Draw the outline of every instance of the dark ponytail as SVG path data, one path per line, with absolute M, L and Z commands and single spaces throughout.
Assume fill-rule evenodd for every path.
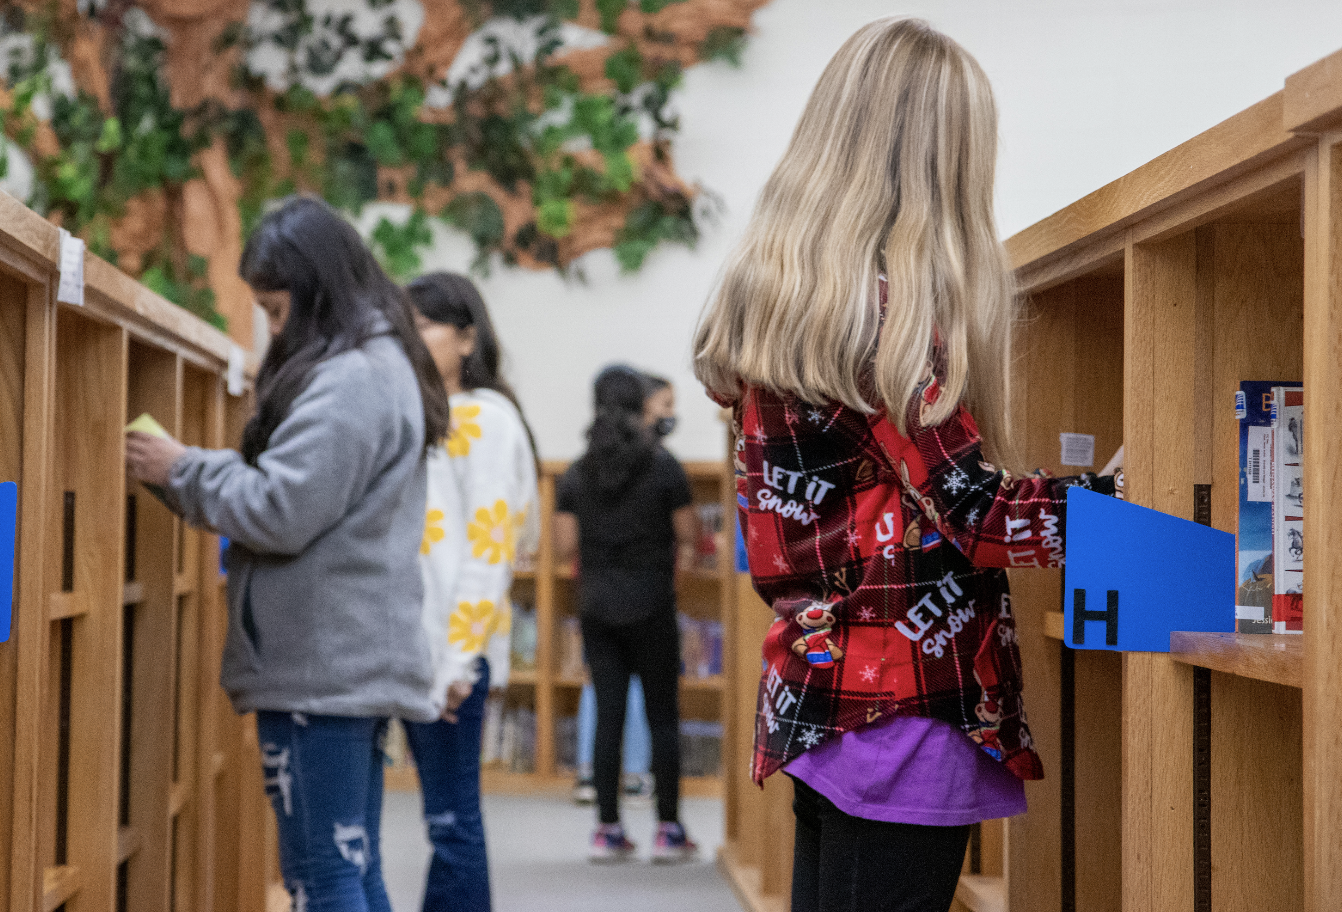
M 239 274 L 254 291 L 289 291 L 291 308 L 280 332 L 271 342 L 256 382 L 257 410 L 243 432 L 242 455 L 253 466 L 320 362 L 357 348 L 382 331 L 399 341 L 415 373 L 424 410 L 425 447 L 440 440 L 448 432 L 450 411 L 444 386 L 432 359 L 416 329 L 407 297 L 387 276 L 352 226 L 321 200 L 300 196 L 290 197 L 264 218 L 244 248 Z M 383 317 L 389 328 L 380 329 Z
M 586 482 L 602 495 L 616 495 L 641 473 L 653 454 L 656 443 L 643 421 L 643 405 L 649 391 L 645 377 L 635 369 L 622 365 L 614 365 L 603 370 L 594 381 L 595 418 L 587 433 L 588 448 L 577 464 Z

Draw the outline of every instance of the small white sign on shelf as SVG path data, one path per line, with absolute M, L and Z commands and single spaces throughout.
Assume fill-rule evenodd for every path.
M 1065 466 L 1084 467 L 1092 467 L 1094 462 L 1095 439 L 1093 435 L 1072 433 L 1060 433 L 1061 451 L 1060 463 Z
M 226 376 L 227 391 L 229 395 L 236 397 L 242 396 L 245 391 L 245 370 L 246 356 L 244 350 L 236 345 L 230 345 Z
M 61 227 L 60 234 L 59 269 L 60 275 L 57 296 L 58 302 L 84 307 L 84 276 L 85 242 Z

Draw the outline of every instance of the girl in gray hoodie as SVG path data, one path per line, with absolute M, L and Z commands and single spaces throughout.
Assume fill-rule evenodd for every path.
M 346 912 L 391 912 L 380 872 L 378 833 L 382 794 L 381 738 L 389 716 L 428 722 L 443 711 L 430 697 L 433 672 L 422 617 L 423 594 L 417 556 L 425 527 L 426 444 L 447 434 L 449 408 L 442 381 L 414 326 L 411 308 L 348 223 L 319 200 L 296 196 L 263 219 L 244 251 L 241 272 L 268 317 L 272 341 L 257 378 L 257 410 L 245 429 L 241 451 L 187 448 L 173 440 L 129 434 L 126 457 L 132 476 L 163 489 L 165 502 L 187 522 L 227 537 L 229 621 L 220 680 L 238 713 L 256 712 L 266 787 L 279 823 L 281 868 L 295 907 Z

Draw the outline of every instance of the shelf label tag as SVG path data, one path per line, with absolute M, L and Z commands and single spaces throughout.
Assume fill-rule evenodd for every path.
M 1077 487 L 1068 488 L 1066 560 L 1064 578 L 1064 641 L 1073 648 L 1128 651 L 1169 652 L 1170 632 L 1235 632 L 1235 535 Z
M 246 356 L 244 350 L 236 345 L 230 345 L 226 375 L 227 394 L 236 397 L 242 396 L 245 391 L 245 372 Z
M 1095 439 L 1094 435 L 1071 433 L 1060 433 L 1061 451 L 1060 464 L 1067 466 L 1084 467 L 1092 467 L 1094 462 Z
M 0 483 L 0 643 L 7 642 L 10 637 L 16 561 L 17 521 L 17 484 L 13 482 Z
M 57 295 L 58 302 L 84 307 L 84 280 L 85 242 L 61 227 L 60 234 L 59 269 L 60 273 Z

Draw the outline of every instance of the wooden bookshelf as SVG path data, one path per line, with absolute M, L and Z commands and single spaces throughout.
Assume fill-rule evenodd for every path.
M 534 669 L 512 671 L 504 698 L 508 707 L 525 707 L 535 713 L 536 741 L 533 772 L 518 772 L 488 764 L 482 772 L 482 787 L 486 792 L 521 793 L 572 789 L 573 771 L 562 768 L 557 740 L 561 717 L 575 716 L 584 675 L 562 673 L 559 647 L 564 618 L 577 618 L 576 578 L 572 565 L 558 565 L 553 556 L 552 525 L 557 480 L 569 466 L 568 462 L 548 461 L 542 464 L 539 484 L 542 518 L 542 538 L 534 569 L 514 575 L 513 602 L 531 604 L 536 608 L 537 644 Z M 727 660 L 734 574 L 731 532 L 735 506 L 734 479 L 723 462 L 704 461 L 683 463 L 697 504 L 720 503 L 728 535 L 718 536 L 715 566 L 700 566 L 683 573 L 677 583 L 679 610 L 698 619 L 721 620 L 724 624 L 724 666 Z M 725 676 L 681 675 L 681 718 L 722 721 Z M 388 788 L 418 789 L 418 782 L 404 753 L 388 768 Z M 722 776 L 683 778 L 682 793 L 689 796 L 722 794 Z
M 1136 503 L 1191 520 L 1194 485 L 1211 485 L 1213 526 L 1234 533 L 1237 520 L 1237 424 L 1231 404 L 1240 381 L 1303 376 L 1312 418 L 1305 467 L 1311 500 L 1305 636 L 1175 633 L 1169 655 L 1066 650 L 1062 643 L 1060 574 L 1012 572 L 1032 727 L 1050 779 L 1027 785 L 1031 813 L 1011 821 L 1006 858 L 1007 908 L 1112 910 L 1305 909 L 1314 912 L 1342 908 L 1342 845 L 1332 821 L 1342 805 L 1333 719 L 1323 711 L 1342 655 L 1342 628 L 1333 612 L 1332 543 L 1341 488 L 1330 474 L 1338 430 L 1330 394 L 1342 376 L 1342 351 L 1336 343 L 1342 291 L 1335 279 L 1342 264 L 1342 133 L 1342 53 L 1287 79 L 1285 89 L 1009 240 L 1008 247 L 1029 300 L 1014 393 L 1027 463 L 1057 472 L 1076 471 L 1058 464 L 1059 432 L 1094 433 L 1098 456 L 1126 442 L 1128 495 Z
M 253 723 L 234 715 L 218 685 L 219 662 L 227 620 L 217 537 L 186 528 L 146 491 L 125 478 L 122 427 L 145 411 L 186 444 L 219 448 L 238 439 L 251 399 L 227 396 L 224 377 L 231 349 L 225 336 L 91 255 L 85 263 L 85 307 L 57 304 L 59 238 L 57 228 L 0 192 L 0 481 L 17 481 L 20 493 L 19 542 L 13 621 L 9 639 L 0 645 L 0 860 L 0 907 L 18 912 L 198 909 L 261 912 L 278 877 Z
M 1060 465 L 1059 432 L 1092 433 L 1101 460 L 1125 442 L 1128 499 L 1191 520 L 1195 485 L 1211 485 L 1213 526 L 1236 531 L 1238 454 L 1233 395 L 1241 381 L 1303 376 L 1310 424 L 1305 443 L 1305 484 L 1310 493 L 1304 636 L 1174 635 L 1169 655 L 1071 650 L 1062 645 L 1061 572 L 1011 571 L 1031 727 L 1048 778 L 1026 785 L 1030 811 L 1008 822 L 1004 837 L 982 827 L 978 871 L 965 871 L 955 909 L 1181 912 L 1244 910 L 1327 912 L 1342 908 L 1342 737 L 1332 706 L 1342 680 L 1342 615 L 1329 609 L 1342 598 L 1342 576 L 1334 568 L 1342 539 L 1342 421 L 1334 404 L 1342 377 L 1342 62 L 1342 51 L 1286 79 L 1285 89 L 1011 238 L 1006 244 L 1027 302 L 1017 339 L 1012 401 L 1022 466 L 1071 475 L 1079 469 Z M 789 786 L 774 776 L 763 791 L 728 780 L 728 840 L 720 861 L 748 909 L 785 909 L 790 865 Z M 750 732 L 759 670 L 757 645 L 770 616 L 743 578 L 734 628 L 741 647 L 728 676 L 727 699 L 739 732 Z M 739 739 L 727 769 L 745 769 L 750 744 Z

